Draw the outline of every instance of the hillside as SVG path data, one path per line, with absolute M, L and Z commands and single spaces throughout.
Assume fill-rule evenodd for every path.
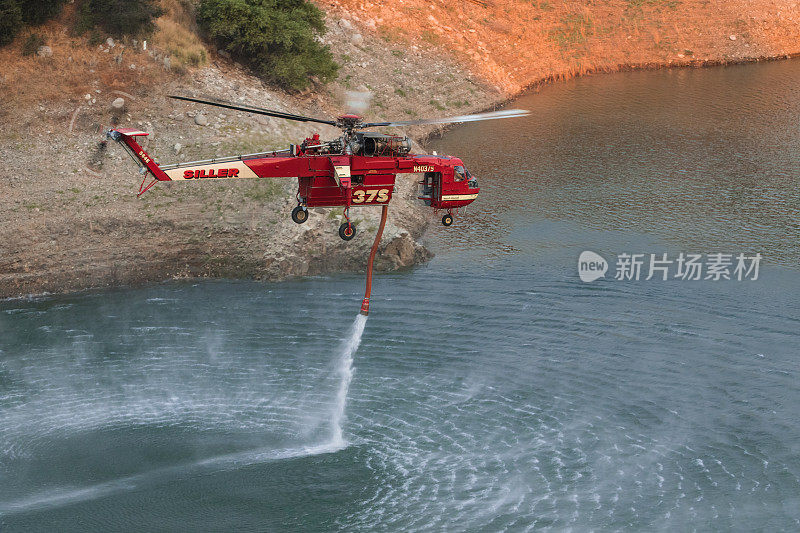
M 140 178 L 122 150 L 112 145 L 104 155 L 97 147 L 100 131 L 118 115 L 122 125 L 135 125 L 151 132 L 146 149 L 163 163 L 286 147 L 289 142 L 298 142 L 314 131 L 305 125 L 174 102 L 165 97 L 172 92 L 204 95 L 317 116 L 335 116 L 344 110 L 345 91 L 357 89 L 373 93 L 368 118 L 406 118 L 449 115 L 488 108 L 537 83 L 583 73 L 630 67 L 726 62 L 791 55 L 800 52 L 800 9 L 796 3 L 779 1 L 726 2 L 640 0 L 600 2 L 491 1 L 455 2 L 323 0 L 329 31 L 323 37 L 342 67 L 337 81 L 293 95 L 266 85 L 196 36 L 189 14 L 174 2 L 165 2 L 166 12 L 146 51 L 141 41 L 89 43 L 87 38 L 69 34 L 70 9 L 36 31 L 44 36 L 50 51 L 24 58 L 20 52 L 24 35 L 0 51 L 0 155 L 6 168 L 0 211 L 0 297 L 197 276 L 275 278 L 362 269 L 377 221 L 377 210 L 364 209 L 354 213 L 360 224 L 356 239 L 346 244 L 337 237 L 338 211 L 313 210 L 310 222 L 298 227 L 288 217 L 294 202 L 293 182 L 268 180 L 215 183 L 161 184 L 138 200 L 134 195 Z M 416 204 L 413 179 L 401 179 L 400 200 L 393 202 L 378 268 L 401 268 L 424 260 L 429 256 L 420 242 L 434 215 Z M 187 50 L 209 58 L 197 67 L 185 60 Z M 419 127 L 404 132 L 422 141 L 431 130 Z M 110 103 L 122 97 L 125 109 L 115 112 Z M 337 132 L 323 127 L 319 133 L 330 138 Z

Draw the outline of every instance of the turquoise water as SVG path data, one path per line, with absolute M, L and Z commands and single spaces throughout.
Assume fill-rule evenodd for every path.
M 241 281 L 174 282 L 150 287 L 0 302 L 0 531 L 252 530 L 393 531 L 572 529 L 582 530 L 797 529 L 800 524 L 800 388 L 797 384 L 800 272 L 797 268 L 800 155 L 800 63 L 784 62 L 717 69 L 633 73 L 585 78 L 544 88 L 513 103 L 535 111 L 529 120 L 473 124 L 454 129 L 429 148 L 461 156 L 481 182 L 481 197 L 451 228 L 433 227 L 428 242 L 437 255 L 431 263 L 409 271 L 376 275 L 370 316 L 356 353 L 339 442 L 335 440 L 343 342 L 348 341 L 363 291 L 362 276 L 344 275 L 273 284 Z M 612 277 L 585 284 L 577 278 L 577 257 L 584 249 L 598 252 L 612 264 L 619 253 L 761 253 L 764 259 L 756 281 L 618 281 Z

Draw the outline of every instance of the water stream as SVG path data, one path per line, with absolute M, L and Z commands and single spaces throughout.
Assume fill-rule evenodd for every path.
M 353 375 L 353 358 L 360 344 L 367 320 L 367 315 L 358 314 L 348 333 L 348 337 L 344 341 L 339 349 L 340 353 L 338 364 L 336 371 L 339 377 L 340 381 L 336 396 L 335 404 L 331 419 L 331 442 L 333 446 L 344 447 L 346 442 L 343 436 L 342 424 L 345 419 L 345 411 L 348 392 Z

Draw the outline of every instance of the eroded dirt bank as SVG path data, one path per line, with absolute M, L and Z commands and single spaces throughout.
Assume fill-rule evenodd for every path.
M 314 210 L 308 223 L 296 226 L 288 217 L 295 202 L 293 180 L 247 180 L 227 182 L 161 184 L 138 200 L 134 195 L 140 178 L 122 150 L 112 145 L 105 154 L 97 149 L 100 129 L 114 120 L 152 132 L 145 148 L 162 163 L 281 148 L 300 141 L 315 130 L 305 125 L 167 100 L 170 93 L 204 95 L 317 116 L 335 116 L 344 110 L 345 91 L 359 89 L 373 94 L 368 118 L 408 118 L 450 115 L 489 108 L 533 84 L 595 70 L 613 70 L 632 65 L 666 66 L 707 62 L 735 62 L 764 57 L 781 57 L 800 52 L 800 15 L 795 2 L 763 1 L 713 3 L 697 1 L 544 2 L 499 1 L 457 2 L 321 0 L 328 13 L 329 32 L 322 39 L 330 45 L 342 67 L 338 81 L 294 96 L 268 87 L 211 48 L 209 65 L 177 71 L 158 47 L 143 51 L 140 43 L 106 43 L 92 48 L 72 37 L 59 20 L 39 30 L 47 35 L 52 55 L 22 58 L 17 43 L 0 50 L 0 154 L 5 169 L 0 207 L 0 297 L 199 276 L 271 279 L 363 269 L 377 223 L 377 208 L 353 209 L 360 230 L 353 242 L 341 242 L 336 232 L 342 213 L 336 210 Z M 434 215 L 416 202 L 414 178 L 402 176 L 377 264 L 380 269 L 402 268 L 426 260 L 429 254 L 419 242 Z M 420 140 L 432 130 L 418 127 L 402 132 Z M 125 108 L 114 112 L 111 102 L 122 97 Z M 330 139 L 338 132 L 322 127 L 319 132 Z

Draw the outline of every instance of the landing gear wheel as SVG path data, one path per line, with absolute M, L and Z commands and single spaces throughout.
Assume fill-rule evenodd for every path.
M 346 222 L 340 226 L 339 231 L 339 235 L 342 239 L 346 241 L 350 241 L 355 236 L 356 232 L 356 227 L 353 225 Z
M 302 224 L 308 220 L 308 210 L 301 206 L 298 206 L 293 209 L 291 216 L 293 221 L 298 224 Z
M 453 217 L 450 213 L 446 214 L 442 217 L 442 224 L 447 227 L 447 226 L 451 226 L 453 222 Z

